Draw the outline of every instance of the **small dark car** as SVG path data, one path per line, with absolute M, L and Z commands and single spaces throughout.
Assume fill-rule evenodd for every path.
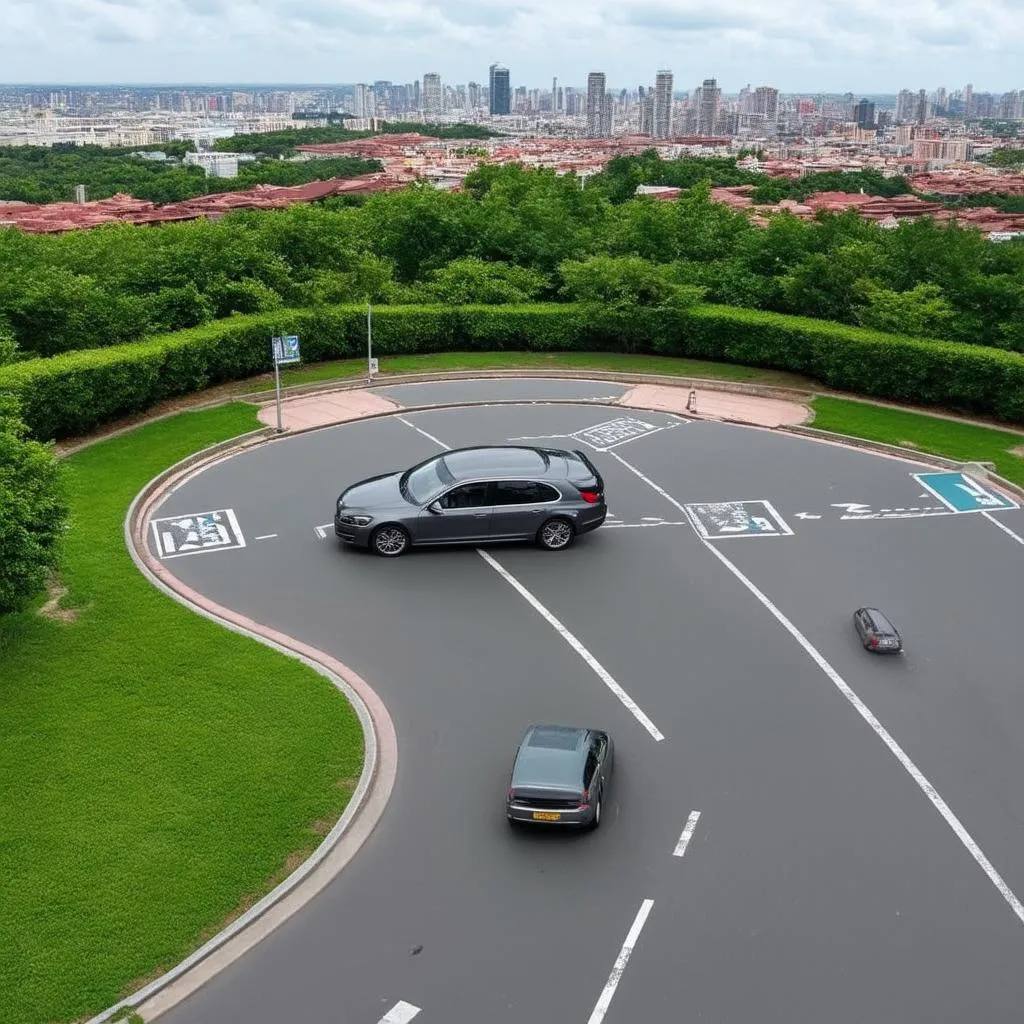
M 866 650 L 877 653 L 901 653 L 903 648 L 901 636 L 896 628 L 882 612 L 875 608 L 863 607 L 856 610 L 853 617 L 855 628 L 862 644 Z
M 561 725 L 542 724 L 529 727 L 519 747 L 512 770 L 506 801 L 507 818 L 512 826 L 524 823 L 594 829 L 600 825 L 605 792 L 611 778 L 614 759 L 614 747 L 610 736 L 602 730 Z

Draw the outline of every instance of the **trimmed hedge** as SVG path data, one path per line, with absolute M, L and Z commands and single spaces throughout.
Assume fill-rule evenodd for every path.
M 800 373 L 842 390 L 913 404 L 941 406 L 990 415 L 1008 422 L 1024 423 L 1024 355 L 986 347 L 899 337 L 828 322 L 707 304 L 681 311 L 638 309 L 627 321 L 620 312 L 576 304 L 537 304 L 521 306 L 395 306 L 373 310 L 374 352 L 380 356 L 465 350 L 638 351 L 739 363 Z M 299 334 L 304 362 L 362 356 L 366 346 L 366 311 L 364 306 L 333 306 L 232 317 L 189 330 L 125 345 L 20 362 L 0 369 L 0 390 L 17 393 L 25 420 L 39 440 L 81 435 L 102 424 L 147 409 L 162 400 L 196 392 L 215 384 L 246 378 L 270 370 L 270 336 L 279 333 Z

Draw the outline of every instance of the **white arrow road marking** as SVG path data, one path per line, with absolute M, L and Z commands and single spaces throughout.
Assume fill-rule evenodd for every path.
M 420 1008 L 404 1001 L 399 1001 L 385 1016 L 381 1018 L 378 1024 L 407 1024 L 421 1012 Z
M 314 526 L 314 533 L 321 539 L 326 539 L 328 528 L 332 527 L 334 523 L 329 523 L 318 526 Z
M 607 982 L 589 1019 L 588 1024 L 599 1024 L 604 1018 L 648 916 L 653 906 L 653 899 L 644 899 L 619 953 Z
M 693 811 L 690 814 L 673 852 L 673 856 L 680 858 L 684 856 L 688 845 L 695 829 L 701 813 L 700 811 Z
M 870 511 L 870 507 L 871 506 L 859 503 L 833 503 L 830 507 L 848 510 L 849 513 L 860 514 Z
M 821 515 L 802 512 L 796 514 L 796 518 L 804 520 L 810 519 L 813 520 L 821 519 L 823 517 Z

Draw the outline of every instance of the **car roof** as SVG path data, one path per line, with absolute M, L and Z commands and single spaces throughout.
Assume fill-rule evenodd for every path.
M 560 725 L 540 724 L 529 727 L 520 745 L 513 771 L 513 785 L 536 785 L 558 787 L 580 787 L 591 730 L 586 728 Z
M 895 627 L 889 619 L 879 609 L 872 607 L 864 607 L 858 610 L 867 615 L 868 619 L 874 627 L 887 631 L 896 632 Z
M 555 449 L 545 449 L 522 446 L 481 446 L 453 450 L 441 456 L 453 479 L 460 480 L 499 476 L 512 477 L 519 475 L 542 476 L 554 472 L 564 472 L 566 457 L 572 457 L 571 453 Z

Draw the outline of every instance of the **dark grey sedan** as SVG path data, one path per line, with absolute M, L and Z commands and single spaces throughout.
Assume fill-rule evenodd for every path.
M 903 650 L 902 639 L 896 628 L 878 608 L 863 607 L 856 610 L 854 614 L 854 626 L 863 647 L 870 652 L 898 654 Z
M 594 829 L 600 825 L 605 793 L 611 778 L 614 761 L 614 747 L 610 736 L 604 731 L 580 727 L 547 724 L 530 726 L 521 742 L 513 766 L 506 801 L 506 814 L 511 825 L 528 823 L 546 826 L 570 826 Z
M 431 458 L 403 472 L 393 472 L 365 480 L 346 489 L 337 500 L 334 520 L 335 534 L 344 542 L 366 547 L 384 557 L 400 556 L 412 546 L 533 540 L 549 551 L 567 548 L 577 535 L 599 528 L 607 516 L 603 477 L 582 451 L 516 446 L 493 446 L 456 449 Z

